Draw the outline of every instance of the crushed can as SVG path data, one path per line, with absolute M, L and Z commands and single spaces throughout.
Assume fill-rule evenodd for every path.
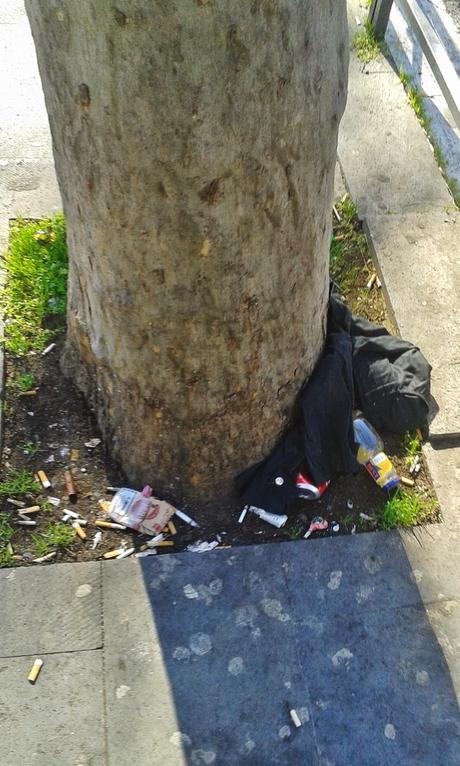
M 295 480 L 298 496 L 301 499 L 310 500 L 314 500 L 318 499 L 322 496 L 329 485 L 330 480 L 316 486 L 305 469 L 301 469 L 296 475 Z

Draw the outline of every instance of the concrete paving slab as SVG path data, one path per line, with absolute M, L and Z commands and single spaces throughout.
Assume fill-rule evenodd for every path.
M 355 608 L 354 612 L 345 611 L 341 619 L 327 620 L 329 612 L 325 603 L 324 612 L 317 615 L 321 620 L 326 613 L 325 631 L 318 642 L 299 642 L 301 662 L 307 676 L 314 710 L 314 722 L 320 747 L 326 762 L 339 766 L 364 763 L 368 766 L 410 765 L 425 766 L 460 763 L 460 715 L 448 668 L 423 607 L 398 608 L 381 612 Z
M 0 643 L 0 657 L 12 657 L 37 653 L 45 653 L 99 649 L 102 644 L 101 566 L 99 562 L 76 564 L 63 564 L 22 568 L 4 569 L 0 570 L 0 587 L 2 607 L 2 639 Z
M 142 570 L 133 562 L 126 562 L 124 567 L 104 566 L 106 653 L 109 764 L 117 764 L 116 754 L 123 753 L 128 764 L 135 756 L 138 766 L 152 763 L 223 764 L 227 766 L 257 763 L 295 765 L 304 762 L 317 766 L 321 763 L 316 750 L 307 688 L 298 667 L 291 616 L 286 611 L 285 578 L 278 546 L 262 547 L 251 546 L 238 551 L 220 551 L 204 556 L 188 553 L 142 560 Z M 289 717 L 286 702 L 299 710 L 305 725 L 295 731 Z M 260 565 L 270 558 L 270 576 Z M 150 612 L 146 612 L 146 593 Z
M 460 758 L 460 718 L 454 686 L 456 667 L 444 655 L 458 651 L 446 631 L 444 645 L 434 633 L 459 620 L 458 602 L 448 599 L 425 608 L 402 543 L 396 534 L 383 533 L 215 551 L 205 555 L 186 553 L 104 565 L 104 574 L 109 765 L 123 752 L 139 766 L 157 761 L 166 764 L 296 764 L 347 766 L 365 762 L 367 766 L 434 766 L 444 738 L 443 766 L 457 766 Z M 305 724 L 297 731 L 286 717 L 286 702 L 300 710 Z
M 66 654 L 55 654 L 44 658 L 45 662 L 36 684 L 32 686 L 26 680 L 36 655 L 4 659 L 0 659 L 0 761 L 3 766 L 106 766 L 103 720 L 102 651 L 91 651 Z

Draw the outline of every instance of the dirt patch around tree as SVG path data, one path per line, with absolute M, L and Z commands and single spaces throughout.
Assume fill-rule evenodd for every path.
M 3 410 L 3 445 L 0 493 L 0 566 L 35 565 L 34 559 L 53 553 L 49 563 L 60 561 L 87 561 L 101 559 L 105 553 L 125 547 L 145 548 L 147 537 L 125 530 L 102 529 L 99 545 L 93 549 L 93 540 L 98 529 L 94 522 L 108 520 L 106 505 L 114 493 L 106 488 L 125 486 L 122 473 L 106 454 L 99 434 L 94 418 L 72 383 L 63 376 L 58 363 L 66 334 L 62 327 L 50 339 L 56 344 L 45 356 L 39 351 L 30 351 L 23 356 L 7 352 L 5 356 L 6 377 Z M 328 529 L 311 537 L 373 531 L 409 523 L 383 515 L 388 497 L 362 468 L 358 474 L 334 477 L 322 498 L 316 501 L 300 501 L 289 507 L 286 526 L 278 530 L 249 513 L 242 525 L 236 523 L 242 506 L 236 498 L 214 507 L 179 506 L 200 524 L 197 530 L 174 516 L 177 534 L 166 536 L 174 545 L 158 549 L 158 554 L 182 550 L 195 541 L 220 539 L 221 547 L 299 538 L 304 534 L 314 516 L 321 516 L 329 522 Z M 349 201 L 343 200 L 334 218 L 334 235 L 331 248 L 331 274 L 351 310 L 392 330 L 382 291 L 378 285 L 361 226 Z M 408 449 L 409 440 L 381 433 L 387 453 L 400 474 L 409 477 L 409 465 L 418 454 L 421 469 L 413 476 L 415 487 L 402 487 L 403 496 L 414 502 L 417 511 L 413 520 L 417 523 L 439 521 L 439 507 L 425 463 L 416 442 Z M 86 521 L 84 541 L 75 534 L 60 536 L 64 523 L 62 518 L 67 508 Z M 19 503 L 41 509 L 30 516 L 37 526 L 20 526 Z M 69 499 L 64 478 L 65 470 L 71 470 L 77 495 L 75 503 Z M 45 472 L 52 485 L 48 489 L 30 483 L 39 470 Z M 54 319 L 48 329 L 52 332 Z M 166 498 L 174 504 L 175 498 Z

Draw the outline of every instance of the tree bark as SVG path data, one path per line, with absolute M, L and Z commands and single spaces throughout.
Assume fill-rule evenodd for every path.
M 56 166 L 68 229 L 69 263 L 68 330 L 63 366 L 93 407 L 108 448 L 133 483 L 151 482 L 156 492 L 178 501 L 212 501 L 228 488 L 235 474 L 268 452 L 288 419 L 297 392 L 314 367 L 323 345 L 328 294 L 328 259 L 333 182 L 338 126 L 345 105 L 348 57 L 345 1 L 339 0 L 119 0 L 116 5 L 106 0 L 25 0 L 34 37 L 53 139 Z

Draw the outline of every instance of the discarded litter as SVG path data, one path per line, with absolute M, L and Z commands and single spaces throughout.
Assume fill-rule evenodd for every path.
M 113 529 L 123 530 L 127 528 L 124 525 L 112 522 L 98 520 L 95 521 L 95 526 L 102 528 Z
M 323 482 L 322 484 L 316 485 L 312 480 L 305 469 L 303 469 L 296 474 L 295 482 L 299 498 L 307 500 L 315 500 L 320 498 L 324 493 L 330 483 L 329 481 Z
M 34 662 L 28 676 L 27 680 L 33 685 L 36 681 L 43 665 L 43 659 L 37 658 Z
M 400 480 L 401 484 L 402 484 L 409 487 L 414 487 L 415 485 L 414 479 L 413 481 L 412 479 L 402 476 L 401 476 Z
M 142 492 L 127 488 L 122 488 L 116 493 L 109 506 L 109 516 L 114 522 L 119 523 L 145 534 L 159 534 L 176 510 L 174 507 L 165 501 L 152 497 L 150 486 L 145 486 Z
M 361 416 L 355 416 L 353 422 L 353 427 L 355 440 L 359 445 L 357 456 L 357 461 L 364 466 L 377 484 L 383 489 L 388 490 L 397 485 L 400 479 L 390 460 L 383 451 L 383 443 L 380 437 L 375 430 L 367 420 Z
M 22 508 L 21 509 L 24 507 L 24 503 L 20 501 L 18 501 L 12 498 L 7 498 L 6 502 L 18 508 Z
M 175 515 L 176 515 L 182 520 L 192 526 L 192 527 L 199 528 L 199 524 L 182 511 L 176 509 L 175 511 Z
M 373 520 L 374 519 L 370 516 L 362 512 L 361 511 L 359 515 L 361 519 L 372 522 Z
M 69 509 L 65 508 L 64 510 L 63 508 L 63 513 L 69 518 L 78 519 L 79 517 L 78 513 L 75 512 Z
M 351 533 L 352 535 L 356 534 L 356 525 L 354 524 L 351 529 Z
M 38 481 L 42 484 L 43 488 L 47 489 L 51 487 L 51 483 L 43 470 L 39 470 L 35 476 Z
M 109 511 L 110 505 L 110 501 L 109 501 L 101 499 L 98 502 L 99 507 L 106 513 L 110 512 Z M 115 490 L 118 491 L 120 490 Z
M 36 526 L 36 522 L 32 520 L 28 519 L 21 518 L 21 519 L 16 521 L 17 524 L 21 526 L 27 526 L 34 527 Z
M 306 539 L 314 532 L 319 531 L 323 531 L 328 528 L 328 521 L 320 516 L 315 516 L 312 520 L 308 529 L 303 538 Z
M 337 522 L 336 521 L 332 521 L 330 525 L 330 528 L 332 532 L 336 534 L 337 533 L 340 531 L 340 524 Z
M 52 552 L 47 554 L 41 557 L 33 559 L 34 564 L 35 563 L 43 563 L 50 560 L 56 556 L 57 555 L 56 550 Z
M 175 535 L 177 534 L 177 530 L 172 520 L 170 520 L 167 525 L 169 530 L 170 534 Z
M 119 560 L 127 557 L 132 555 L 135 551 L 135 548 L 133 547 L 126 549 L 115 558 L 118 560 Z
M 150 548 L 151 548 L 155 547 L 158 543 L 164 540 L 164 536 L 163 533 L 159 533 L 159 534 L 155 536 L 145 544 Z
M 42 356 L 46 356 L 49 353 L 56 347 L 56 343 L 50 343 L 42 352 Z
M 377 277 L 376 273 L 374 273 L 370 278 L 366 286 L 368 290 L 371 290 L 375 281 L 376 281 Z
M 300 728 L 302 724 L 296 710 L 292 708 L 293 709 L 289 709 L 289 714 L 291 719 L 293 723 L 296 728 Z
M 148 549 L 150 550 L 140 551 L 135 554 L 135 558 L 145 557 L 154 555 L 158 555 L 156 549 Z
M 79 450 L 77 449 L 72 448 L 70 452 L 70 460 L 71 462 L 75 462 L 78 461 L 79 457 Z
M 110 551 L 109 551 L 103 554 L 103 558 L 106 559 L 116 558 L 126 549 L 122 548 L 121 548 Z
M 64 473 L 64 477 L 65 485 L 68 497 L 71 502 L 76 502 L 77 498 L 77 493 L 75 487 L 73 478 L 71 473 L 68 469 Z
M 347 502 L 347 506 L 348 510 L 353 510 L 354 505 L 352 500 L 350 499 L 348 499 Z
M 102 533 L 99 529 L 94 535 L 91 547 L 92 550 L 95 550 L 101 541 L 102 537 Z
M 282 515 L 270 513 L 261 508 L 258 508 L 254 506 L 249 506 L 248 511 L 255 514 L 257 516 L 268 523 L 278 528 L 284 526 L 288 518 L 287 515 Z
M 73 521 L 72 526 L 78 536 L 81 540 L 85 540 L 87 539 L 87 535 L 86 534 L 80 525 L 78 521 Z
M 60 500 L 59 498 L 55 497 L 48 496 L 47 499 L 48 502 L 55 507 L 57 507 L 59 506 L 61 501 Z
M 55 457 L 54 455 L 50 455 L 44 462 L 47 464 L 54 463 L 55 461 Z
M 240 524 L 243 523 L 244 520 L 248 511 L 249 506 L 247 505 L 245 505 L 242 510 L 238 519 L 238 523 Z
M 38 513 L 41 509 L 39 505 L 35 505 L 33 506 L 26 507 L 19 509 L 18 508 L 18 513 L 20 516 Z
M 219 545 L 218 540 L 209 542 L 199 540 L 187 546 L 187 551 L 191 552 L 202 553 L 211 551 Z
M 93 438 L 86 442 L 85 443 L 85 447 L 89 448 L 90 449 L 94 449 L 101 444 L 101 439 L 99 438 Z

